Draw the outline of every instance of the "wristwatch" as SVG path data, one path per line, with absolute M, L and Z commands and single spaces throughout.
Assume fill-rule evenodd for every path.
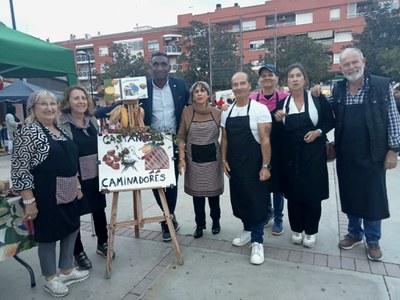
M 267 168 L 265 169 L 271 170 L 272 169 L 272 165 L 268 163 L 269 164 L 262 164 L 262 168 Z
M 389 149 L 391 151 L 398 153 L 400 152 L 400 146 L 398 145 L 392 145 L 394 146 L 390 146 Z

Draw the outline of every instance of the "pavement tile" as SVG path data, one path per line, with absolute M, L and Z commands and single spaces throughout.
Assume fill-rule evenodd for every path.
M 141 296 L 137 295 L 130 293 L 129 293 L 124 297 L 123 296 L 122 300 L 137 300 L 141 298 L 139 297 Z
M 132 294 L 140 296 L 141 295 L 149 288 L 153 281 L 152 280 L 147 278 L 143 278 L 130 292 Z
M 213 241 L 210 246 L 210 249 L 217 250 L 218 250 L 223 246 L 224 242 L 223 240 L 213 240 Z
M 183 246 L 187 246 L 191 244 L 192 243 L 194 239 L 193 236 L 183 235 L 178 235 L 178 243 Z
M 304 252 L 303 251 L 301 258 L 301 263 L 310 264 L 314 264 L 314 255 L 315 257 L 314 253 Z
M 164 273 L 167 267 L 158 265 L 146 275 L 147 280 L 148 279 L 153 280 L 157 278 L 162 274 Z
M 314 260 L 314 264 L 320 266 L 326 267 L 327 266 L 328 256 L 329 255 L 323 254 L 317 254 L 319 253 L 315 254 Z
M 328 267 L 336 268 L 340 269 L 341 268 L 341 264 L 340 257 L 338 256 L 328 255 Z
M 353 258 L 342 257 L 341 261 L 341 265 L 342 269 L 351 270 L 355 270 L 355 263 Z
M 289 254 L 290 250 L 286 249 L 279 249 L 279 252 L 277 254 L 275 258 L 281 260 L 288 261 L 289 257 Z
M 384 265 L 386 269 L 388 276 L 396 277 L 400 277 L 400 269 L 399 265 L 396 264 L 384 263 Z
M 370 267 L 369 261 L 365 259 L 354 259 L 355 263 L 356 271 L 369 273 L 371 272 Z
M 383 262 L 378 262 L 370 261 L 370 265 L 371 273 L 375 274 L 386 275 L 387 275 L 386 270 L 386 269 Z
M 290 250 L 289 254 L 288 261 L 297 263 L 301 262 L 302 253 L 301 251 L 291 250 Z
M 240 254 L 242 249 L 241 248 L 243 247 L 239 247 L 233 246 L 231 250 L 232 253 L 236 253 Z
M 231 252 L 232 248 L 234 247 L 230 241 L 223 241 L 223 243 L 220 248 L 220 251 L 229 252 Z
M 281 249 L 269 247 L 265 247 L 264 252 L 264 257 L 270 259 L 276 259 L 276 256 L 277 258 L 279 252 Z M 287 260 L 286 258 L 285 261 Z

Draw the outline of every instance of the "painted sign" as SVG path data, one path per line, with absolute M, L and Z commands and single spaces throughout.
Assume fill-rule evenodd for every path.
M 99 183 L 100 190 L 107 189 L 110 191 L 135 190 L 166 187 L 176 184 L 175 179 L 173 156 L 173 145 L 172 136 L 158 132 L 139 132 L 104 134 L 98 136 Z
M 139 77 L 128 77 L 124 78 L 108 79 L 104 80 L 104 99 L 109 102 L 116 100 L 132 100 L 143 99 L 148 98 L 147 81 L 145 76 L 141 76 Z

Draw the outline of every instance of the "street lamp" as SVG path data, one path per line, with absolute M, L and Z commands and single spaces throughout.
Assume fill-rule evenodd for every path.
M 90 91 L 90 95 L 94 104 L 95 104 L 95 102 L 93 96 L 93 90 L 92 79 L 91 64 L 90 60 L 91 60 L 90 56 L 87 51 L 83 50 L 79 50 L 79 51 L 75 52 L 80 55 L 85 55 L 87 60 L 88 60 L 88 73 L 89 79 Z

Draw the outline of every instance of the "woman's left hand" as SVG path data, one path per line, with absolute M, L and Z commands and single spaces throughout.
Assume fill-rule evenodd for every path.
M 304 140 L 306 143 L 310 143 L 312 142 L 321 135 L 321 132 L 318 130 L 313 130 L 315 131 L 310 131 L 304 136 Z
M 81 189 L 78 189 L 77 196 L 78 200 L 82 200 L 83 198 L 83 194 Z

